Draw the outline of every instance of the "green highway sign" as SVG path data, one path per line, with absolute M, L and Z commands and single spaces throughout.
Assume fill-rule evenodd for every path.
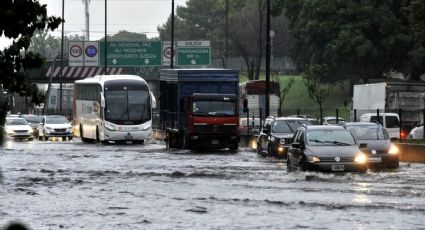
M 106 50 L 107 62 L 107 67 L 119 67 L 142 66 L 161 66 L 162 62 L 162 41 L 156 41 L 154 42 L 107 42 Z M 100 42 L 99 49 L 100 54 L 99 57 L 99 64 L 103 66 L 105 65 L 105 42 Z
M 177 64 L 179 66 L 207 66 L 211 64 L 211 50 L 209 41 L 177 41 Z

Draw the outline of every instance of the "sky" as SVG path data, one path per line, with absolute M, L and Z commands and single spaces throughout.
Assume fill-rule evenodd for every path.
M 154 37 L 158 36 L 156 28 L 165 23 L 171 12 L 171 4 L 172 0 L 107 0 L 107 26 L 108 34 L 114 34 L 121 30 L 126 30 L 131 32 L 144 33 L 149 37 Z M 83 35 L 85 28 L 85 12 L 83 0 L 65 0 L 65 17 L 64 31 L 66 35 L 76 34 Z M 89 8 L 90 10 L 90 40 L 98 40 L 104 36 L 105 30 L 105 0 L 91 0 Z M 62 0 L 39 0 L 40 3 L 47 4 L 47 12 L 49 16 L 56 16 L 61 17 L 62 13 Z M 0 38 L 0 49 L 2 49 L 10 43 L 6 38 Z M 185 5 L 186 0 L 175 0 L 175 7 L 181 5 Z M 59 28 L 52 33 L 55 36 L 61 37 L 61 25 Z

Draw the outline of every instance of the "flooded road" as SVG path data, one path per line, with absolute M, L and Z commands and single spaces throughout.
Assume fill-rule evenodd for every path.
M 423 229 L 425 212 L 425 165 L 401 163 L 400 168 L 394 171 L 339 175 L 307 172 L 287 172 L 285 161 L 259 157 L 251 150 L 242 148 L 236 153 L 225 152 L 195 153 L 188 150 L 167 151 L 161 142 L 142 145 L 113 145 L 85 144 L 75 138 L 74 142 L 7 142 L 0 154 L 0 227 L 11 221 L 23 222 L 32 229 L 297 229 L 301 228 L 322 229 Z

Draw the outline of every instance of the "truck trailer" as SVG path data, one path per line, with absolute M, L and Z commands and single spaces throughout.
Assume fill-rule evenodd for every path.
M 364 114 L 369 113 L 396 113 L 400 115 L 400 128 L 401 126 L 400 138 L 404 138 L 406 133 L 408 134 L 409 132 L 414 126 L 422 121 L 424 116 L 425 102 L 425 83 L 397 82 L 382 82 L 380 83 L 354 85 L 353 96 L 353 110 L 351 114 L 351 120 L 359 121 L 360 117 Z
M 210 148 L 217 149 L 228 148 L 235 151 L 238 147 L 239 141 L 238 131 L 239 125 L 239 97 L 238 93 L 239 79 L 239 72 L 235 70 L 221 69 L 167 69 L 160 72 L 160 128 L 166 132 L 165 141 L 168 148 L 178 148 L 201 149 Z
M 252 80 L 242 83 L 241 82 L 239 86 L 240 98 L 240 105 L 243 106 L 243 101 L 247 101 L 248 114 L 250 118 L 252 117 L 264 119 L 265 117 L 266 88 L 266 80 Z M 271 81 L 270 84 L 270 91 L 269 96 L 270 104 L 269 110 L 270 116 L 279 116 L 280 100 L 280 87 L 278 83 Z M 244 112 L 241 108 L 239 112 Z

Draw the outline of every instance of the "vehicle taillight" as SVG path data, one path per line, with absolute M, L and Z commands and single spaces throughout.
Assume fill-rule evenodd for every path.
M 407 135 L 406 131 L 401 131 L 400 134 L 400 139 L 404 139 L 408 136 Z

